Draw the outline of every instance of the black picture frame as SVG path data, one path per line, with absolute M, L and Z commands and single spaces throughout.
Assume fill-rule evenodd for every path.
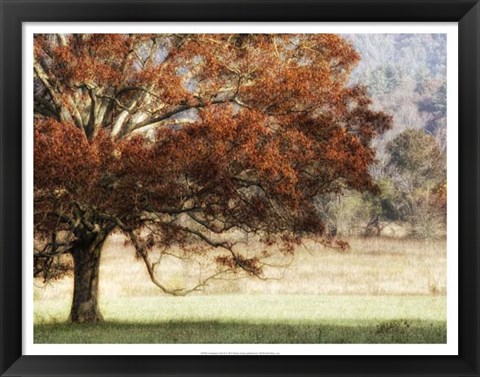
M 0 132 L 1 151 L 0 178 L 0 266 L 1 270 L 0 295 L 0 372 L 2 376 L 168 376 L 172 375 L 193 376 L 361 376 L 428 376 L 480 376 L 480 311 L 479 205 L 480 97 L 480 5 L 477 0 L 388 0 L 267 1 L 233 0 L 229 1 L 211 0 L 131 0 L 125 1 L 59 0 L 0 0 L 1 23 Z M 459 28 L 459 217 L 459 356 L 245 356 L 55 356 L 34 356 L 22 355 L 22 138 L 22 22 L 73 21 L 103 22 L 200 21 L 309 21 L 428 22 L 441 21 L 458 22 Z

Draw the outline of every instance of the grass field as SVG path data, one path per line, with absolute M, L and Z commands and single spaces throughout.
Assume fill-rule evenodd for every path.
M 351 239 L 352 250 L 346 255 L 308 243 L 298 250 L 294 261 L 279 280 L 264 281 L 253 279 L 217 282 L 208 287 L 204 292 L 185 297 L 164 296 L 149 281 L 142 263 L 133 257 L 133 251 L 124 245 L 120 238 L 112 237 L 106 246 L 102 258 L 100 290 L 100 306 L 105 319 L 105 323 L 89 325 L 74 325 L 67 323 L 69 307 L 71 300 L 72 279 L 66 278 L 47 286 L 35 285 L 34 343 L 446 343 L 446 253 L 445 240 L 427 242 L 390 239 Z M 171 286 L 188 282 L 193 270 L 172 261 L 165 266 L 165 280 Z
M 219 296 L 123 298 L 102 301 L 102 309 L 106 322 L 98 325 L 70 325 L 61 320 L 68 316 L 68 304 L 52 306 L 45 303 L 38 305 L 35 329 L 35 343 L 42 343 L 442 343 L 446 342 L 445 315 L 445 297 L 401 296 L 309 296 L 223 295 Z

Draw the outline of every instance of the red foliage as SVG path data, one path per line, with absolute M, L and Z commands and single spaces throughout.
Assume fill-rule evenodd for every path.
M 217 35 L 39 35 L 35 36 L 35 230 L 46 233 L 61 229 L 70 231 L 78 237 L 94 228 L 132 230 L 150 223 L 160 235 L 147 241 L 148 249 L 155 243 L 186 243 L 185 237 L 193 237 L 219 247 L 209 236 L 235 229 L 256 233 L 271 242 L 273 236 L 283 236 L 285 244 L 294 245 L 302 235 L 323 234 L 324 227 L 313 205 L 314 197 L 348 188 L 376 191 L 368 170 L 375 157 L 370 145 L 372 138 L 390 127 L 391 117 L 369 109 L 370 101 L 362 88 L 348 86 L 349 75 L 360 58 L 350 44 L 338 35 Z M 229 258 L 218 259 L 224 266 L 242 264 L 258 275 L 256 260 Z M 348 245 L 337 242 L 337 246 L 344 250 Z

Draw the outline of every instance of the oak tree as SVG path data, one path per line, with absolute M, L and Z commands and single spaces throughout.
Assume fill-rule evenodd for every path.
M 34 184 L 35 274 L 48 278 L 58 256 L 67 253 L 73 255 L 74 289 L 70 318 L 74 322 L 93 322 L 101 320 L 97 297 L 101 251 L 105 240 L 114 231 L 124 233 L 144 261 L 152 282 L 167 294 L 181 295 L 197 290 L 216 277 L 238 271 L 261 278 L 268 253 L 248 257 L 229 235 L 234 231 L 250 234 L 266 245 L 289 254 L 304 236 L 314 237 L 333 246 L 346 247 L 341 241 L 329 241 L 314 202 L 315 198 L 345 189 L 377 191 L 368 170 L 375 157 L 370 141 L 390 126 L 391 117 L 370 109 L 370 100 L 363 88 L 349 85 L 349 75 L 361 57 L 340 35 L 326 34 L 273 35 L 227 34 L 164 34 L 160 35 L 80 34 L 37 34 L 34 39 Z M 153 247 L 167 251 L 173 245 L 194 254 L 201 243 L 216 251 L 211 261 L 217 265 L 215 273 L 198 281 L 194 286 L 175 290 L 163 283 L 150 256 Z

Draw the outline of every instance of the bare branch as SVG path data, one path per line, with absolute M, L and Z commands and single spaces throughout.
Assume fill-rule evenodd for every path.
M 212 105 L 216 104 L 235 103 L 239 105 L 245 107 L 249 107 L 233 97 L 229 99 L 221 99 L 213 100 L 210 102 L 200 102 L 196 104 L 191 105 L 187 104 L 178 106 L 172 110 L 165 113 L 156 117 L 145 120 L 129 128 L 131 132 L 132 131 L 158 123 L 168 119 L 179 113 L 192 109 L 198 109 L 206 107 Z
M 34 71 L 36 75 L 40 80 L 47 91 L 50 97 L 58 110 L 56 111 L 59 117 L 61 117 L 61 105 L 59 101 L 57 99 L 56 93 L 51 83 L 50 84 L 50 79 L 47 74 L 42 67 L 37 61 L 34 61 Z
M 48 258 L 57 256 L 68 253 L 72 251 L 75 244 L 73 240 L 70 242 L 50 242 L 45 245 L 43 249 L 34 248 L 34 257 L 46 257 Z
M 136 250 L 138 255 L 142 258 L 145 264 L 150 278 L 153 284 L 160 288 L 164 293 L 169 294 L 175 296 L 184 296 L 192 292 L 197 291 L 206 286 L 208 282 L 220 276 L 233 271 L 232 269 L 228 269 L 219 271 L 208 277 L 202 280 L 196 285 L 191 288 L 170 289 L 165 286 L 156 278 L 155 273 L 155 266 L 159 264 L 150 262 L 148 255 L 145 249 L 140 243 L 133 231 L 127 233 L 134 246 Z

